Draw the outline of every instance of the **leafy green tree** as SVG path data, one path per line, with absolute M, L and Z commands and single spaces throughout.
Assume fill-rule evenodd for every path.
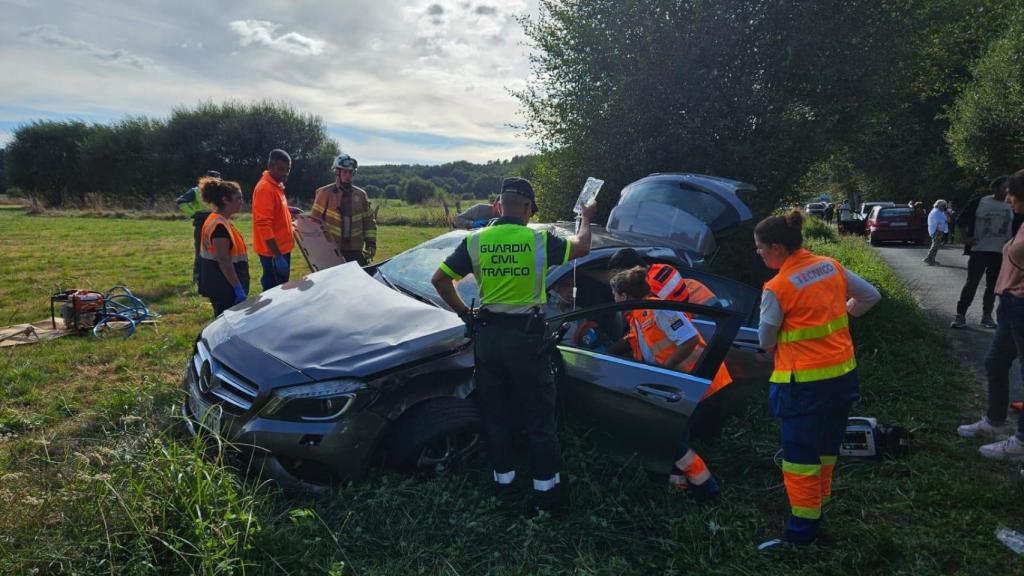
M 436 192 L 436 188 L 434 184 L 428 180 L 415 176 L 406 180 L 403 184 L 401 194 L 403 200 L 410 204 L 418 204 L 428 199 L 433 198 Z
M 601 207 L 609 209 L 623 185 L 652 172 L 683 171 L 713 174 L 753 182 L 761 189 L 751 200 L 756 212 L 767 212 L 788 196 L 813 164 L 834 151 L 835 135 L 855 130 L 866 112 L 893 104 L 885 79 L 893 53 L 898 56 L 900 22 L 887 5 L 876 0 L 829 0 L 807 3 L 722 2 L 715 0 L 639 0 L 635 2 L 610 2 L 598 0 L 541 0 L 539 17 L 525 20 L 526 33 L 537 47 L 532 55 L 533 80 L 518 96 L 527 113 L 525 128 L 555 164 L 535 168 L 546 184 L 540 189 L 542 217 L 566 216 L 587 175 L 607 180 Z
M 400 199 L 400 189 L 398 185 L 394 184 L 388 184 L 384 189 L 384 199 Z
M 1024 34 L 1024 6 L 1019 6 L 1016 13 L 1005 28 L 1005 32 L 994 40 L 973 68 L 973 78 L 956 100 L 951 113 L 951 124 L 947 135 L 953 153 L 958 163 L 971 173 L 990 176 L 1011 173 L 1024 167 Z
M 162 150 L 160 146 L 160 138 L 165 125 L 159 121 L 140 117 L 127 118 L 109 126 L 96 125 L 82 144 L 81 155 L 82 175 L 88 183 L 90 191 L 101 192 L 107 197 L 119 199 L 123 203 L 144 204 L 153 197 L 170 195 L 173 191 L 161 181 L 162 165 Z
M 170 156 L 168 179 L 182 187 L 191 186 L 200 174 L 209 169 L 218 170 L 227 178 L 239 181 L 245 190 L 251 190 L 265 167 L 268 153 L 275 148 L 283 149 L 292 157 L 293 165 L 287 185 L 289 197 L 311 199 L 316 188 L 331 181 L 330 167 L 334 156 L 338 154 L 337 144 L 327 136 L 322 119 L 313 115 L 301 113 L 288 104 L 265 101 L 252 104 L 233 102 L 201 104 L 194 109 L 178 108 L 173 111 L 167 125 L 165 147 Z
M 82 169 L 80 158 L 82 145 L 94 129 L 80 121 L 36 121 L 16 129 L 12 140 L 6 148 L 5 164 L 10 184 L 42 200 L 49 206 L 58 206 L 68 199 L 82 199 L 88 190 L 86 184 L 81 175 Z

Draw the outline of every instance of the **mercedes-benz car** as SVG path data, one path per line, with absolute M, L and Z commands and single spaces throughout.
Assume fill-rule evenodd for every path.
M 438 297 L 429 279 L 438 266 L 469 233 L 458 229 L 427 241 L 377 265 L 361 268 L 355 262 L 328 268 L 267 291 L 224 312 L 200 333 L 185 368 L 183 412 L 191 432 L 213 431 L 234 446 L 255 454 L 264 471 L 282 482 L 304 484 L 362 477 L 373 465 L 438 473 L 460 462 L 482 444 L 480 420 L 474 400 L 472 342 L 463 323 Z M 665 470 L 684 425 L 712 435 L 726 414 L 742 408 L 744 396 L 762 392 L 773 364 L 757 347 L 758 290 L 706 270 L 720 237 L 751 216 L 738 194 L 754 192 L 751 186 L 730 180 L 687 174 L 653 174 L 626 187 L 605 228 L 594 225 L 591 254 L 547 271 L 550 300 L 545 309 L 548 348 L 523 361 L 552 362 L 556 371 L 560 406 L 608 439 L 610 449 L 637 454 L 654 469 Z M 607 347 L 626 333 L 623 311 L 642 308 L 666 308 L 688 312 L 708 343 L 693 371 L 686 373 L 608 354 Z M 621 247 L 634 247 L 647 261 L 674 264 L 684 277 L 702 282 L 715 296 L 701 305 L 659 301 L 613 302 L 607 259 Z M 707 397 L 710 381 L 723 361 L 731 373 L 734 383 Z M 456 284 L 467 304 L 479 300 L 472 274 Z M 531 225 L 568 238 L 576 231 L 574 222 Z

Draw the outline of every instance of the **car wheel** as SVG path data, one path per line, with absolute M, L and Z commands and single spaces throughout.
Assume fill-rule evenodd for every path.
M 440 397 L 419 404 L 406 411 L 392 429 L 387 442 L 386 466 L 396 470 L 431 476 L 442 475 L 465 462 L 482 447 L 482 422 L 476 406 L 472 401 L 453 397 Z

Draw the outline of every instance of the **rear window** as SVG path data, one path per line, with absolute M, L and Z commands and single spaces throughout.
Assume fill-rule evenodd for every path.
M 641 202 L 655 202 L 671 206 L 696 217 L 714 230 L 726 223 L 717 221 L 729 219 L 728 211 L 730 207 L 714 196 L 703 191 L 683 186 L 676 182 L 666 181 L 653 181 L 631 186 L 619 202 L 620 206 Z
M 898 207 L 894 208 L 884 208 L 879 211 L 878 216 L 883 218 L 900 217 L 908 217 L 913 215 L 913 209 L 906 207 Z

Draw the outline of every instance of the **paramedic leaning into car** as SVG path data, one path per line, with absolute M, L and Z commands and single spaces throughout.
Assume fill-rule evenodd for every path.
M 202 226 L 200 237 L 200 256 L 199 293 L 208 297 L 213 307 L 215 317 L 228 308 L 245 300 L 249 289 L 249 272 L 245 242 L 230 218 L 240 210 L 242 203 L 241 189 L 237 182 L 221 180 L 217 177 L 203 177 L 198 186 L 202 200 L 216 208 L 206 219 Z
M 783 477 L 791 509 L 783 537 L 763 542 L 758 548 L 765 549 L 787 542 L 802 545 L 815 541 L 823 504 L 830 499 L 832 475 L 851 405 L 859 398 L 859 386 L 853 345 L 848 326 L 848 315 L 861 316 L 882 298 L 877 289 L 830 258 L 817 256 L 802 247 L 802 215 L 794 210 L 784 216 L 767 217 L 756 226 L 754 236 L 757 251 L 768 268 L 779 270 L 765 285 L 762 297 L 759 331 L 761 347 L 774 353 L 774 370 L 770 378 L 769 406 L 773 415 L 781 418 L 783 465 Z
M 691 372 L 707 345 L 687 316 L 681 311 L 658 309 L 637 309 L 628 314 L 629 330 L 625 338 L 635 360 L 675 370 Z M 668 478 L 671 487 L 686 490 L 699 500 L 707 500 L 719 494 L 719 486 L 702 459 L 689 445 L 689 427 L 687 426 L 680 439 L 679 448 Z M 648 283 L 646 267 L 637 267 L 617 273 L 609 282 L 616 302 L 628 300 L 664 300 L 653 293 Z M 718 389 L 728 384 L 731 378 L 723 363 L 716 374 L 710 388 Z
M 647 280 L 654 295 L 661 299 L 698 304 L 708 304 L 715 300 L 716 296 L 706 285 L 695 279 L 682 277 L 676 268 L 666 264 L 656 263 L 649 266 L 634 248 L 622 248 L 614 253 L 608 261 L 608 269 L 615 271 L 626 270 L 638 266 L 647 269 Z
M 502 217 L 489 226 L 467 236 L 433 275 L 432 282 L 442 298 L 462 319 L 476 328 L 474 343 L 475 377 L 497 492 L 501 496 L 512 496 L 515 475 L 510 437 L 513 430 L 523 429 L 529 450 L 534 492 L 527 511 L 531 516 L 541 511 L 558 514 L 568 510 L 567 492 L 561 484 L 560 457 L 555 421 L 555 387 L 548 360 L 540 357 L 544 323 L 542 311 L 546 303 L 546 275 L 549 265 L 560 265 L 589 253 L 591 240 L 590 223 L 596 210 L 594 204 L 584 207 L 580 232 L 568 241 L 546 231 L 530 229 L 526 224 L 537 209 L 531 184 L 521 178 L 507 178 L 503 181 L 500 199 Z M 455 289 L 454 282 L 471 273 L 475 275 L 479 286 L 481 310 L 475 322 L 470 311 Z M 521 417 L 513 413 L 521 409 Z

